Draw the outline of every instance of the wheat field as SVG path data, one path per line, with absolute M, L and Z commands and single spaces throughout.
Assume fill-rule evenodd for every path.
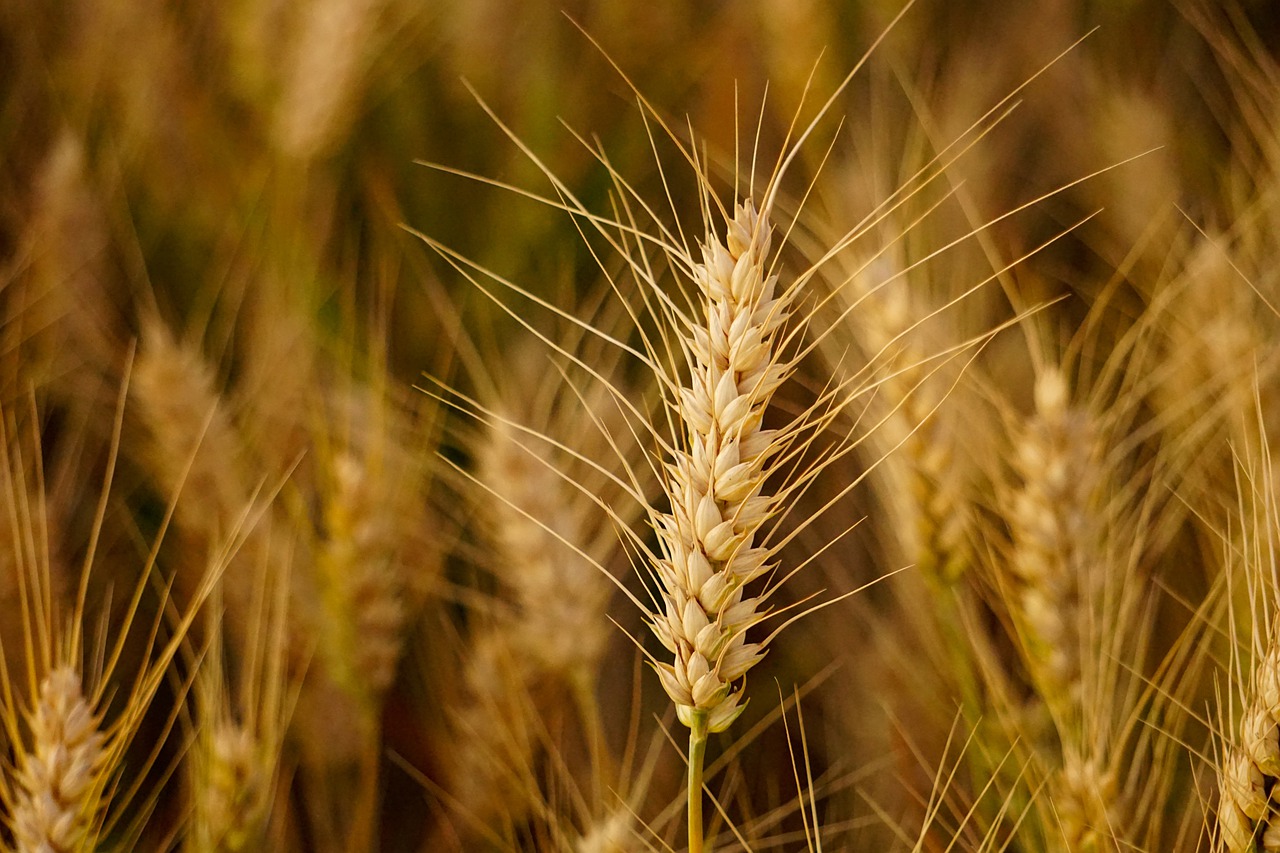
M 0 851 L 99 851 L 559 851 L 563 853 L 1280 851 L 1280 491 L 1280 170 L 1280 15 L 1263 0 L 1036 0 L 1027 4 L 798 0 L 518 3 L 505 0 L 231 0 L 209 3 L 10 0 L 0 8 Z

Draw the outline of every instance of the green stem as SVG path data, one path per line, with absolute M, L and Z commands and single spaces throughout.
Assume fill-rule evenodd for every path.
M 707 738 L 707 713 L 703 711 L 694 711 L 693 723 L 690 729 L 689 751 L 688 802 L 688 853 L 708 853 L 704 847 L 702 807 L 702 783 L 704 756 Z

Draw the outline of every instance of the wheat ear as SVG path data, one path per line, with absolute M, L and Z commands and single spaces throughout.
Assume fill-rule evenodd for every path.
M 360 92 L 368 42 L 377 35 L 376 21 L 383 4 L 378 0 L 322 0 L 299 7 L 304 14 L 290 72 L 285 78 L 276 120 L 275 134 L 277 143 L 284 152 L 303 160 L 324 154 L 329 147 L 339 142 L 350 118 L 349 114 Z
M 970 512 L 966 499 L 965 469 L 956 455 L 954 432 L 937 419 L 947 389 L 916 338 L 919 321 L 901 262 L 887 254 L 893 250 L 888 248 L 853 272 L 836 294 L 839 300 L 852 302 L 840 311 L 850 334 L 855 335 L 879 379 L 876 383 L 878 411 L 871 441 L 880 460 L 874 467 L 877 479 L 883 480 L 883 499 L 895 519 L 890 524 L 897 532 L 907 561 L 914 562 L 925 579 L 941 590 L 957 582 L 972 561 L 968 541 Z M 824 339 L 830 360 L 839 366 L 845 359 L 846 339 L 840 335 Z M 884 279 L 872 285 L 870 278 L 882 275 Z
M 394 508 L 382 505 L 381 500 L 393 494 L 379 459 L 361 459 L 349 452 L 340 452 L 332 463 L 333 488 L 325 504 L 326 535 L 318 558 L 331 637 L 344 652 L 332 655 L 338 681 L 371 708 L 378 708 L 381 698 L 394 679 L 407 619 L 403 582 L 397 562 L 399 540 L 393 527 Z
M 630 471 L 642 471 L 640 448 L 610 389 L 598 382 L 581 389 L 555 369 L 545 373 L 541 383 L 513 364 L 511 370 L 525 385 L 502 389 L 503 400 L 487 418 L 491 425 L 476 449 L 478 482 L 486 494 L 497 561 L 493 571 L 509 589 L 519 613 L 504 627 L 538 674 L 560 675 L 582 690 L 589 690 L 609 640 L 604 618 L 615 587 L 607 569 L 621 551 L 615 526 L 630 527 L 641 515 L 641 507 L 602 469 L 603 459 Z M 586 348 L 581 355 L 599 362 L 602 356 Z M 515 357 L 536 365 L 540 363 L 523 352 Z M 616 389 L 623 387 L 616 376 L 609 383 Z M 600 504 L 611 508 L 608 514 L 600 512 Z M 640 390 L 627 386 L 630 397 Z
M 200 660 L 193 687 L 194 721 L 188 768 L 192 814 L 183 849 L 196 853 L 230 853 L 258 849 L 264 844 L 274 790 L 282 761 L 283 742 L 296 697 L 296 685 L 289 686 L 285 668 L 288 653 L 287 616 L 290 589 L 288 565 L 282 565 L 280 576 L 263 577 L 252 622 L 254 642 L 233 683 L 229 678 L 220 623 L 221 601 L 216 591 L 208 613 L 210 645 Z
M 572 853 L 631 853 L 647 847 L 639 837 L 636 830 L 636 818 L 627 810 L 620 810 L 608 815 L 590 827 L 573 841 Z
M 1280 849 L 1280 812 L 1270 793 L 1280 779 L 1280 645 L 1273 641 L 1255 673 L 1252 691 L 1240 725 L 1241 740 L 1238 746 L 1229 747 L 1223 761 L 1219 783 L 1218 826 L 1221 843 L 1229 853 L 1245 853 L 1256 849 L 1267 851 Z M 1255 848 L 1257 838 L 1262 843 Z
M 468 638 L 463 673 L 466 690 L 453 715 L 464 746 L 450 787 L 460 811 L 479 821 L 497 813 L 514 820 L 538 810 L 536 780 L 522 770 L 533 767 L 546 751 L 532 733 L 566 712 L 576 712 L 591 764 L 588 782 L 595 800 L 609 784 L 602 723 L 596 686 L 609 639 L 607 612 L 615 583 L 608 572 L 622 554 L 615 525 L 631 526 L 642 510 L 606 472 L 602 459 L 629 468 L 640 465 L 642 453 L 608 385 L 596 382 L 579 387 L 583 374 L 562 372 L 526 346 L 512 346 L 500 356 L 505 369 L 481 377 L 492 383 L 490 405 L 469 401 L 468 413 L 487 427 L 464 440 L 476 462 L 474 474 L 465 473 L 465 488 L 476 494 L 487 545 L 481 567 L 501 585 L 503 601 L 480 613 Z M 570 336 L 555 345 L 616 378 L 616 354 Z
M 1097 850 L 1117 828 L 1117 781 L 1105 747 L 1084 737 L 1089 696 L 1085 694 L 1083 650 L 1097 646 L 1090 634 L 1097 619 L 1090 612 L 1102 602 L 1106 561 L 1102 446 L 1096 422 L 1086 410 L 1072 406 L 1070 387 L 1062 368 L 1049 365 L 1041 370 L 1034 384 L 1035 411 L 1016 443 L 1013 464 L 1022 484 L 1009 498 L 1008 517 L 1013 544 L 1008 564 L 1014 584 L 1014 618 L 1032 682 L 1059 731 L 1060 764 L 1048 789 L 1057 828 L 1052 834 L 1070 850 Z
M 480 476 L 498 499 L 493 505 L 493 519 L 503 566 L 502 579 L 511 585 L 520 614 L 507 628 L 518 635 L 517 643 L 541 670 L 590 683 L 609 637 L 602 621 L 613 586 L 592 564 L 573 552 L 567 542 L 589 551 L 594 562 L 609 556 L 591 542 L 601 542 L 599 530 L 590 528 L 596 518 L 608 522 L 585 500 L 574 500 L 573 490 L 548 463 L 533 455 L 507 424 L 499 423 L 492 428 L 480 466 Z M 573 596 L 563 595 L 563 589 L 574 589 Z
M 145 327 L 129 393 L 135 414 L 146 437 L 135 446 L 152 480 L 166 499 L 175 499 L 176 533 L 184 545 L 175 569 L 175 593 L 182 599 L 190 599 L 203 583 L 209 565 L 232 538 L 240 535 L 245 523 L 245 509 L 254 503 L 254 495 L 242 468 L 244 449 L 239 431 L 212 370 L 196 347 L 176 340 L 160 320 L 150 320 Z M 248 613 L 253 613 L 257 568 L 251 564 L 265 544 L 257 526 L 242 532 L 246 539 L 222 568 L 220 590 L 226 605 L 225 627 L 236 655 L 249 643 Z
M 229 719 L 219 719 L 207 722 L 198 739 L 201 786 L 197 794 L 194 837 L 187 849 L 204 853 L 229 853 L 246 849 L 256 836 L 265 804 L 267 780 L 259 753 L 260 749 L 251 731 Z
M 775 500 L 763 492 L 777 448 L 776 433 L 762 428 L 763 415 L 773 393 L 789 373 L 790 365 L 780 359 L 777 340 L 795 291 L 777 288 L 777 277 L 767 273 L 771 226 L 748 199 L 737 207 L 723 243 L 711 233 L 703 249 L 704 261 L 692 271 L 705 311 L 702 325 L 690 324 L 685 342 L 690 371 L 689 384 L 679 390 L 679 414 L 686 431 L 664 483 L 672 511 L 654 518 L 662 555 L 655 567 L 665 611 L 651 616 L 650 627 L 675 660 L 655 665 L 663 687 L 676 705 L 678 717 L 690 730 L 689 823 L 691 853 L 702 849 L 701 765 L 708 733 L 724 731 L 743 710 L 742 678 L 764 654 L 763 644 L 746 642 L 746 632 L 763 618 L 759 599 L 746 594 L 746 585 L 770 570 L 770 550 L 756 543 L 757 532 L 774 513 Z
M 763 494 L 769 461 L 776 451 L 773 432 L 761 428 L 765 407 L 789 370 L 774 352 L 774 340 L 787 315 L 791 292 L 775 293 L 777 279 L 765 273 L 770 226 L 749 201 L 738 207 L 723 244 L 712 234 L 693 277 L 707 303 L 705 327 L 692 327 L 688 343 L 692 372 L 689 385 L 680 391 L 680 414 L 686 427 L 686 447 L 673 459 L 666 482 L 672 513 L 658 516 L 658 535 L 663 557 L 656 567 L 666 608 L 650 622 L 655 635 L 676 658 L 673 664 L 659 664 L 658 673 L 684 724 L 703 735 L 725 730 L 742 711 L 741 679 L 765 652 L 761 645 L 746 642 L 746 631 L 762 618 L 756 598 L 745 596 L 745 586 L 768 571 L 769 550 L 754 543 L 762 524 L 773 515 L 774 498 Z
M 62 666 L 49 673 L 41 683 L 35 708 L 27 715 L 32 739 L 31 749 L 20 751 L 17 766 L 17 796 L 13 807 L 12 826 L 19 853 L 76 853 L 93 849 L 100 818 L 103 778 L 107 757 L 106 736 L 100 729 L 100 718 L 85 699 L 79 674 L 70 666 Z
M 1280 809 L 1276 801 L 1277 785 L 1280 781 L 1280 637 L 1276 635 L 1273 530 L 1266 528 L 1250 530 L 1251 526 L 1271 525 L 1275 521 L 1272 469 L 1264 439 L 1262 469 L 1256 506 L 1247 506 L 1242 494 L 1239 509 L 1243 539 L 1230 550 L 1242 556 L 1244 601 L 1237 603 L 1234 596 L 1228 596 L 1228 613 L 1232 620 L 1230 631 L 1235 642 L 1230 671 L 1238 676 L 1238 694 L 1242 706 L 1236 741 L 1224 737 L 1220 750 L 1217 849 L 1232 853 L 1280 850 Z M 1223 579 L 1231 584 L 1231 562 Z M 1250 678 L 1248 652 L 1252 658 L 1252 673 Z
M 1103 551 L 1096 540 L 1101 463 L 1094 426 L 1085 414 L 1071 408 L 1067 381 L 1060 370 L 1047 367 L 1035 381 L 1035 411 L 1016 446 L 1014 465 L 1022 484 L 1010 500 L 1009 515 L 1013 549 L 1009 565 L 1016 579 L 1017 614 L 1028 665 L 1041 696 L 1054 713 L 1069 713 L 1081 703 L 1081 640 L 1077 618 L 1088 577 L 1097 575 L 1097 568 L 1086 562 Z

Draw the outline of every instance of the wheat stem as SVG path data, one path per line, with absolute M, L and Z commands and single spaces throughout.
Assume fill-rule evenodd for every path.
M 689 764 L 688 781 L 688 853 L 704 853 L 702 795 L 703 768 L 708 730 L 708 711 L 695 711 L 691 716 L 688 760 Z

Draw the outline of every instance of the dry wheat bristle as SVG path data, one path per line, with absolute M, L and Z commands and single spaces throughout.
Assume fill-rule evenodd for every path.
M 1 672 L 21 672 L 28 664 L 27 637 L 41 643 L 50 629 L 49 615 L 69 602 L 75 583 L 74 574 L 69 570 L 64 553 L 65 522 L 60 508 L 53 503 L 53 498 L 39 487 L 37 471 L 30 470 L 32 460 L 14 437 L 20 428 L 8 411 L 0 413 L 3 422 L 0 433 L 10 446 L 0 447 L 0 615 L 0 660 Z M 40 603 L 33 614 L 32 601 Z
M 724 730 L 742 711 L 741 679 L 765 652 L 761 644 L 746 642 L 746 631 L 762 619 L 757 598 L 745 595 L 746 585 L 770 570 L 768 549 L 756 543 L 756 534 L 774 512 L 774 499 L 763 493 L 769 460 L 778 450 L 773 433 L 762 428 L 762 417 L 771 397 L 790 370 L 774 348 L 795 290 L 777 288 L 777 277 L 767 273 L 771 226 L 749 200 L 738 206 L 723 243 L 712 233 L 703 249 L 704 263 L 694 268 L 694 278 L 706 307 L 705 325 L 689 328 L 690 385 L 680 390 L 679 413 L 685 425 L 683 448 L 668 467 L 666 486 L 671 500 L 671 514 L 656 514 L 655 523 L 663 555 L 656 568 L 666 611 L 651 617 L 651 629 L 676 660 L 655 665 L 663 686 L 675 703 L 681 721 L 692 728 L 699 719 L 711 733 Z
M 17 757 L 16 796 L 13 806 L 12 828 L 19 853 L 81 853 L 95 849 L 100 822 L 101 797 L 105 784 L 103 776 L 107 769 L 106 736 L 99 728 L 100 720 L 83 696 L 80 676 L 68 665 L 53 670 L 41 683 L 37 705 L 28 715 L 31 737 L 30 748 L 23 748 Z

